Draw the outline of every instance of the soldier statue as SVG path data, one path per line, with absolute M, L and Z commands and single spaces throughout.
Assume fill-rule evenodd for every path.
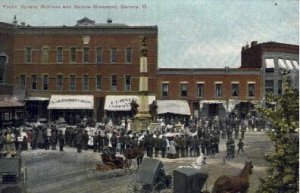
M 156 122 L 157 118 L 157 109 L 158 107 L 156 101 L 154 100 L 149 106 L 149 112 L 151 115 L 153 123 L 154 122 Z
M 130 104 L 131 106 L 131 112 L 133 117 L 137 114 L 139 105 L 138 105 L 136 100 L 132 100 Z

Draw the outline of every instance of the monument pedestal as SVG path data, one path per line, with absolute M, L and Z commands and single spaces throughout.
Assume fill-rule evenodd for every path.
M 133 119 L 132 126 L 132 130 L 137 131 L 142 131 L 147 129 L 151 122 L 151 116 L 149 112 L 148 99 L 148 95 L 145 95 L 143 92 L 142 95 L 139 96 L 139 110 L 138 112 Z

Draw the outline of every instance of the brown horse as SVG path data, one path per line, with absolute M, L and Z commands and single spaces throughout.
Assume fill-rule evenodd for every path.
M 143 146 L 140 145 L 139 147 L 135 148 L 129 148 L 124 150 L 125 163 L 127 164 L 127 167 L 130 167 L 131 163 L 132 158 L 133 159 L 137 159 L 137 167 L 138 165 L 138 168 L 141 163 L 143 159 L 144 154 L 144 150 Z
M 225 175 L 221 176 L 215 181 L 212 193 L 247 193 L 247 191 L 249 187 L 249 178 L 252 173 L 253 167 L 252 161 L 248 162 L 246 161 L 244 168 L 243 168 L 238 176 L 229 176 Z

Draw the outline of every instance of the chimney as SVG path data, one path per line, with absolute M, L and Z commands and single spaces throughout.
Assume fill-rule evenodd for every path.
M 21 27 L 25 27 L 25 22 L 21 22 Z
M 256 41 L 252 41 L 251 43 L 251 47 L 253 47 L 257 45 L 259 43 Z
M 245 48 L 248 49 L 249 48 L 249 44 L 247 43 Z
M 16 27 L 17 25 L 17 19 L 15 14 L 14 17 L 13 23 Z
M 112 19 L 110 18 L 108 18 L 107 21 L 108 24 L 111 24 L 112 23 Z

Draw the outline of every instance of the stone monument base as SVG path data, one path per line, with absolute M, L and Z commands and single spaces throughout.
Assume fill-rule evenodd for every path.
M 159 123 L 155 122 L 151 122 L 149 126 L 150 130 L 152 131 L 159 127 L 161 125 Z
M 147 129 L 149 126 L 151 122 L 151 116 L 148 112 L 142 113 L 144 112 L 139 112 L 134 118 L 131 125 L 131 129 L 134 131 L 142 131 L 147 130 Z

